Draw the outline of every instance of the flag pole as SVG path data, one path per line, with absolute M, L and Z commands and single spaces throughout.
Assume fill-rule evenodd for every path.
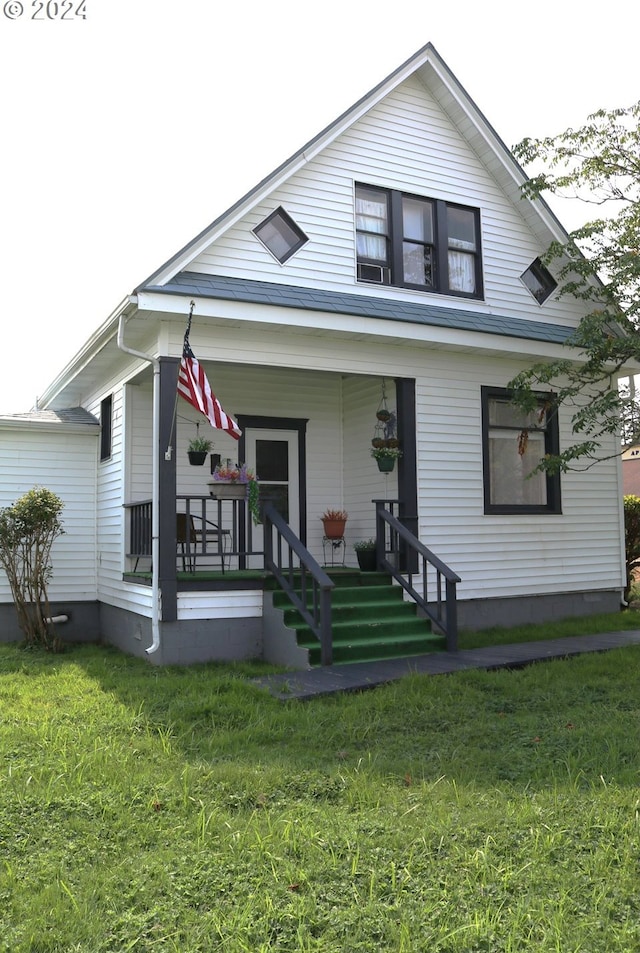
M 176 427 L 177 413 L 177 409 L 179 393 L 177 387 L 175 398 L 173 415 L 171 429 L 169 437 L 169 443 L 165 455 L 165 460 L 170 460 L 172 455 L 172 442 Z M 184 341 L 188 344 L 192 320 L 193 312 L 195 308 L 195 304 L 194 300 L 191 300 L 187 326 Z

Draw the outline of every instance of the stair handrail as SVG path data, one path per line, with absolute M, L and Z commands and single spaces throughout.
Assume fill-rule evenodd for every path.
M 271 572 L 320 643 L 322 665 L 331 665 L 333 657 L 331 607 L 331 595 L 335 584 L 307 549 L 272 503 L 267 503 L 262 510 L 263 524 L 265 569 Z M 295 582 L 300 579 L 301 596 L 296 590 Z M 299 566 L 294 565 L 293 555 L 298 558 Z M 276 537 L 275 554 L 274 558 L 274 531 Z M 288 559 L 284 564 L 285 549 Z
M 384 508 L 381 501 L 376 501 L 376 547 L 378 568 L 388 572 L 418 605 L 426 615 L 445 635 L 447 652 L 457 651 L 457 617 L 456 586 L 462 579 L 427 547 L 390 512 Z M 429 600 L 428 595 L 427 565 L 432 566 L 436 574 L 436 588 L 435 599 Z M 402 570 L 397 564 L 400 553 L 399 539 L 403 542 L 406 552 L 407 569 Z M 417 591 L 413 583 L 413 576 L 420 576 L 422 583 L 422 592 Z M 387 527 L 390 539 L 390 548 L 386 547 Z M 443 580 L 445 589 L 444 602 L 442 596 Z M 417 563 L 419 571 L 411 569 Z M 392 556 L 395 561 L 391 562 L 388 556 Z

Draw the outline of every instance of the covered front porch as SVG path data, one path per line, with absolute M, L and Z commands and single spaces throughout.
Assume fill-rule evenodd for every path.
M 179 359 L 160 359 L 160 415 L 158 447 L 151 447 L 152 401 L 151 374 L 143 373 L 127 385 L 124 415 L 125 439 L 125 574 L 149 571 L 153 452 L 159 469 L 159 565 L 163 580 L 182 572 L 264 570 L 263 529 L 249 518 L 244 502 L 211 496 L 214 486 L 212 472 L 217 462 L 247 463 L 259 478 L 261 506 L 271 501 L 319 564 L 331 564 L 337 558 L 346 565 L 357 566 L 354 543 L 375 536 L 375 499 L 398 499 L 398 516 L 414 533 L 417 528 L 417 510 L 415 380 L 372 375 L 333 373 L 305 369 L 205 363 L 204 367 L 214 391 L 243 431 L 238 441 L 215 429 L 185 401 L 175 399 Z M 402 454 L 392 472 L 382 473 L 370 453 L 384 384 L 387 403 L 397 420 L 396 431 Z M 323 545 L 322 512 L 334 508 L 348 512 L 343 545 L 338 555 Z M 204 466 L 191 466 L 187 454 L 188 443 L 198 433 L 214 442 Z
M 179 361 L 169 358 L 160 360 L 160 418 L 157 465 L 160 471 L 157 554 L 162 626 L 180 627 L 186 639 L 191 627 L 209 623 L 214 630 L 223 619 L 225 638 L 233 638 L 229 621 L 229 599 L 234 597 L 233 618 L 249 618 L 264 615 L 264 590 L 276 583 L 297 603 L 323 647 L 323 664 L 331 661 L 331 571 L 358 567 L 354 543 L 378 537 L 378 569 L 398 573 L 407 567 L 407 545 L 394 536 L 395 527 L 381 526 L 378 509 L 388 513 L 417 542 L 417 512 L 415 383 L 412 379 L 306 371 L 290 368 L 285 375 L 273 368 L 206 366 L 213 387 L 243 431 L 239 442 L 211 428 L 186 402 L 174 400 Z M 150 389 L 142 382 L 129 385 L 125 421 L 132 435 L 126 470 L 130 489 L 125 507 L 125 546 L 124 585 L 151 585 L 153 504 L 149 492 L 149 443 L 143 418 L 152 410 Z M 260 517 L 257 523 L 250 517 L 245 498 L 228 499 L 220 495 L 212 474 L 216 463 L 247 463 L 259 477 Z M 387 402 L 397 420 L 397 437 L 403 452 L 392 472 L 381 472 L 370 452 L 383 386 Z M 188 441 L 204 428 L 215 444 L 204 466 L 190 466 L 187 454 Z M 326 538 L 320 516 L 328 508 L 344 509 L 349 514 L 344 534 L 337 542 Z M 442 595 L 434 592 L 433 601 L 442 601 Z M 421 559 L 414 553 L 414 570 Z M 258 407 L 270 413 L 252 413 Z

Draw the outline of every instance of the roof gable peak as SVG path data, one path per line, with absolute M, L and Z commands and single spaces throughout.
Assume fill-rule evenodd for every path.
M 421 48 L 304 145 L 218 217 L 186 245 L 134 289 L 134 294 L 145 288 L 164 284 L 189 267 L 196 257 L 257 204 L 331 143 L 407 79 L 417 74 L 436 97 L 446 100 L 445 110 L 449 113 L 453 121 L 466 119 L 473 127 L 477 139 L 475 151 L 489 151 L 493 158 L 494 166 L 493 171 L 512 195 L 521 198 L 520 187 L 528 178 L 509 150 L 438 53 L 430 41 Z M 546 228 L 548 237 L 563 237 L 566 233 L 542 198 L 535 203 L 527 199 L 538 227 Z

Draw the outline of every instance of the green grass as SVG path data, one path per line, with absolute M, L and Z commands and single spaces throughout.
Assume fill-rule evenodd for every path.
M 634 607 L 619 612 L 566 619 L 542 624 L 526 624 L 509 628 L 497 627 L 476 631 L 463 630 L 459 634 L 458 643 L 459 649 L 466 649 L 497 645 L 510 644 L 593 634 L 640 629 L 640 611 Z
M 0 645 L 0 952 L 5 953 L 261 953 L 265 951 L 440 953 L 547 951 L 562 953 L 629 953 L 640 948 L 639 852 L 640 845 L 640 649 L 631 648 L 511 671 L 471 672 L 445 677 L 412 677 L 375 691 L 283 704 L 251 684 L 247 677 L 266 671 L 258 666 L 159 669 L 111 650 L 77 646 L 59 657 Z

